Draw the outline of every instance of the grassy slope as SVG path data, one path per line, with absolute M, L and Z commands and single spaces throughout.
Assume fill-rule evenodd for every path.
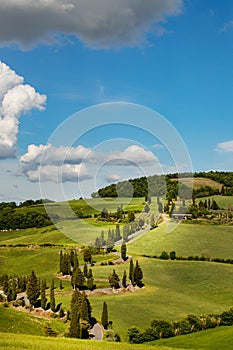
M 155 349 L 159 349 L 161 345 L 162 346 L 168 346 L 181 349 L 182 348 L 188 349 L 209 350 L 231 350 L 233 342 L 233 327 L 222 327 L 213 330 L 209 330 L 202 332 L 194 333 L 189 335 L 172 338 L 164 340 L 157 341 L 152 343 L 155 347 Z
M 125 339 L 127 328 L 132 325 L 132 319 L 135 325 L 146 327 L 152 318 L 160 318 L 174 320 L 185 316 L 189 313 L 199 314 L 203 313 L 220 312 L 231 307 L 233 282 L 231 276 L 233 269 L 232 265 L 212 264 L 197 262 L 174 262 L 140 258 L 140 263 L 143 269 L 146 287 L 138 292 L 115 296 L 92 297 L 91 302 L 93 306 L 93 315 L 100 320 L 103 300 L 107 301 L 109 309 L 109 318 L 114 321 L 114 329 Z M 164 249 L 168 251 L 175 250 L 178 255 L 200 255 L 207 252 L 211 257 L 232 257 L 233 253 L 233 228 L 221 226 L 187 225 L 179 225 L 176 230 L 168 235 L 165 231 L 165 224 L 160 227 L 143 234 L 141 238 L 128 245 L 128 250 L 136 260 L 136 255 L 145 254 L 153 255 L 161 253 Z M 0 259 L 1 273 L 7 272 L 23 274 L 28 274 L 32 268 L 42 277 L 50 280 L 58 270 L 59 258 L 59 248 L 29 249 L 18 249 L 0 248 Z M 16 240 L 20 243 L 29 239 L 31 243 L 38 242 L 40 238 L 49 243 L 54 234 L 63 244 L 72 244 L 66 236 L 62 236 L 59 231 L 41 232 L 47 228 L 38 231 L 28 230 L 25 235 L 20 231 L 0 233 L 1 242 L 5 243 L 3 235 L 9 242 L 11 233 L 14 237 L 11 241 L 12 244 Z M 113 267 L 109 266 L 94 266 L 93 271 L 95 277 L 106 278 Z M 70 302 L 70 293 L 65 296 L 56 296 L 57 302 L 63 301 L 63 306 L 69 308 Z M 128 265 L 115 266 L 120 278 L 123 274 L 123 270 L 128 270 Z M 143 199 L 135 199 L 134 205 L 143 207 Z M 70 282 L 64 282 L 66 292 L 70 287 Z M 95 227 L 99 235 L 101 228 L 101 223 Z
M 71 339 L 66 338 L 60 339 L 54 338 L 56 339 L 41 337 L 34 337 L 26 335 L 16 335 L 10 334 L 0 333 L 0 346 L 1 350 L 60 350 L 124 350 L 153 350 L 155 346 L 151 345 L 139 345 L 124 343 L 96 342 L 94 341 L 82 341 Z M 174 346 L 173 348 L 161 346 L 157 350 L 174 350 Z
M 93 307 L 93 314 L 97 319 L 101 318 L 103 301 L 107 302 L 109 313 L 109 319 L 113 321 L 114 329 L 121 335 L 122 339 L 126 339 L 126 331 L 129 326 L 136 325 L 142 327 L 147 327 L 153 318 L 165 319 L 174 321 L 182 318 L 193 312 L 198 315 L 224 311 L 231 308 L 233 283 L 232 277 L 233 267 L 229 265 L 200 262 L 163 261 L 152 259 L 140 258 L 139 262 L 143 269 L 145 286 L 144 288 L 135 293 L 129 293 L 117 295 L 108 295 L 91 297 L 90 300 Z M 105 277 L 111 272 L 113 267 L 109 266 L 97 266 L 93 268 L 94 276 Z M 57 297 L 58 302 L 63 302 L 64 306 L 69 308 L 70 300 L 70 295 Z M 128 271 L 129 265 L 113 266 L 121 279 L 124 269 Z
M 0 331 L 3 333 L 7 333 L 23 334 L 21 333 L 32 335 L 44 335 L 43 329 L 45 325 L 51 324 L 49 325 L 60 334 L 64 334 L 66 330 L 66 325 L 62 322 L 55 320 L 51 320 L 49 321 L 42 318 L 35 317 L 30 315 L 30 314 L 17 311 L 11 308 L 6 308 L 2 305 L 0 305 Z
M 197 202 L 201 201 L 199 200 L 205 201 L 206 199 L 208 200 L 209 198 L 215 200 L 220 207 L 220 208 L 229 209 L 233 210 L 233 196 L 219 196 L 215 195 L 215 196 L 199 198 L 197 198 Z
M 178 256 L 183 256 L 196 255 L 201 256 L 202 253 L 206 254 L 213 258 L 217 257 L 222 258 L 233 258 L 233 226 L 213 225 L 181 224 L 177 226 L 175 230 L 170 233 L 166 233 L 166 224 L 162 224 L 156 229 L 143 233 L 142 236 L 133 242 L 128 244 L 128 249 L 129 253 L 139 255 L 143 254 L 152 255 L 158 255 L 164 250 L 168 252 L 175 250 Z
M 186 349 L 193 350 L 232 350 L 233 334 L 233 327 L 221 327 L 221 328 L 174 338 L 161 340 L 150 343 L 139 345 L 124 343 L 116 343 L 98 342 L 82 341 L 71 339 L 38 337 L 27 335 L 0 333 L 0 348 L 3 350 L 24 350 L 28 349 L 33 350 L 73 350 L 77 349 L 82 350 L 147 350 L 182 350 Z
M 181 178 L 177 180 L 180 182 L 189 187 L 192 183 L 193 181 L 193 188 L 196 189 L 201 188 L 199 187 L 209 186 L 213 188 L 220 189 L 222 188 L 222 184 L 219 183 L 211 179 L 198 177 L 193 177 L 195 178 Z M 173 179 L 173 181 L 177 181 L 176 179 Z

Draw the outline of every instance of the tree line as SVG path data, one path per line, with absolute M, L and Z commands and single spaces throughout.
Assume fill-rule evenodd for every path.
M 222 312 L 221 314 L 212 314 L 207 316 L 203 315 L 199 316 L 189 315 L 181 321 L 171 322 L 164 320 L 157 320 L 155 319 L 151 321 L 150 327 L 143 331 L 137 327 L 133 326 L 128 329 L 128 339 L 130 343 L 142 343 L 157 340 L 163 338 L 167 338 L 174 337 L 179 335 L 183 335 L 204 330 L 214 328 L 221 326 L 233 326 L 233 307 L 230 310 Z
M 166 195 L 167 199 L 176 199 L 178 195 L 185 198 L 186 197 L 190 198 L 194 197 L 197 198 L 214 195 L 233 195 L 233 172 L 227 172 L 209 171 L 211 172 L 179 173 L 163 175 L 157 175 L 146 177 L 142 177 L 134 179 L 131 179 L 107 186 L 98 190 L 98 192 L 92 193 L 92 198 L 99 197 L 103 198 L 106 197 L 146 197 L 155 196 L 159 197 Z M 211 179 L 223 185 L 220 190 L 209 186 L 203 186 L 193 190 L 193 193 L 190 193 L 190 189 L 186 185 L 177 183 L 179 182 L 173 179 L 184 178 L 187 177 L 202 177 Z

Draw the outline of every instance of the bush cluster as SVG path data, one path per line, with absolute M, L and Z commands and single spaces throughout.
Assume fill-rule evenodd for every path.
M 137 327 L 133 326 L 128 329 L 128 338 L 129 342 L 137 344 L 155 340 L 163 338 L 168 338 L 173 337 L 178 335 L 187 334 L 221 326 L 233 326 L 233 307 L 231 309 L 222 313 L 218 315 L 214 314 L 206 316 L 200 315 L 202 316 L 189 315 L 184 319 L 178 322 L 170 322 L 163 320 L 152 320 L 149 328 L 148 328 L 143 331 Z

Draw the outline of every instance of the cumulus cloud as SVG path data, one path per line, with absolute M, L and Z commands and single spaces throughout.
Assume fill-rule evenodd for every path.
M 55 165 L 48 165 L 40 166 L 34 170 L 28 170 L 27 175 L 29 181 L 34 182 L 40 182 L 38 181 L 44 182 L 48 181 L 49 182 L 61 183 L 68 182 L 78 182 L 86 180 L 91 178 L 84 164 L 63 164 L 63 166 Z
M 223 142 L 217 144 L 217 146 L 215 150 L 221 152 L 233 153 L 233 140 L 229 141 Z
M 46 101 L 46 96 L 38 94 L 33 87 L 24 83 L 23 77 L 19 76 L 4 63 L 0 62 L 0 159 L 12 157 L 15 157 L 16 153 L 16 149 L 19 121 L 20 116 L 30 111 L 35 108 L 41 110 L 43 109 Z
M 147 35 L 152 32 L 156 33 L 156 27 L 160 35 L 167 17 L 177 15 L 181 12 L 183 4 L 183 0 L 113 0 L 42 0 L 38 1 L 28 0 L 0 0 L 0 42 L 2 46 L 16 43 L 24 47 L 30 47 L 36 43 L 41 42 L 49 44 L 55 42 L 57 34 L 74 35 L 88 46 L 98 48 L 109 48 L 123 46 L 137 46 L 145 44 Z
M 133 164 L 144 165 L 158 160 L 158 158 L 150 151 L 145 150 L 144 148 L 138 145 L 131 145 L 121 152 L 117 152 L 109 154 L 108 159 L 111 164 L 122 166 L 125 165 L 125 166 L 129 165 L 130 166 Z
M 82 181 L 91 178 L 85 166 L 84 162 L 95 162 L 96 155 L 91 150 L 80 145 L 76 147 L 69 147 L 65 146 L 55 147 L 50 144 L 46 145 L 29 145 L 27 152 L 20 158 L 21 166 L 21 173 L 27 176 L 29 180 L 33 182 L 42 181 L 49 181 L 58 183 L 61 182 L 73 182 Z
M 137 145 L 132 145 L 121 151 L 117 151 L 113 153 L 98 153 L 89 148 L 79 145 L 76 147 L 69 147 L 65 146 L 55 147 L 50 144 L 46 145 L 29 145 L 27 152 L 20 157 L 21 167 L 21 175 L 25 175 L 32 182 L 42 181 L 61 182 L 80 182 L 92 178 L 93 174 L 97 173 L 100 166 L 105 164 L 107 171 L 112 165 L 121 166 L 128 166 L 137 165 L 142 166 L 149 165 L 153 162 L 157 162 L 157 157 L 151 152 L 146 150 L 142 147 Z M 121 180 L 121 176 L 107 172 L 105 176 L 106 181 L 111 182 L 115 182 Z

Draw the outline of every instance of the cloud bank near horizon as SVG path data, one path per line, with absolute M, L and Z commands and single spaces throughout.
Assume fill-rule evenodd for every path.
M 165 34 L 166 30 L 164 26 L 168 17 L 178 15 L 182 12 L 183 4 L 183 0 L 149 0 L 145 1 L 135 0 L 44 0 L 37 1 L 27 0 L 0 0 L 0 47 L 8 46 L 12 44 L 16 44 L 25 49 L 31 48 L 39 43 L 48 44 L 52 44 L 59 41 L 59 35 L 74 35 L 88 47 L 99 49 L 110 49 L 124 46 L 128 47 L 143 46 L 148 44 L 148 34 L 159 35 Z
M 113 166 L 122 167 L 126 166 L 127 167 L 138 166 L 143 168 L 153 162 L 157 163 L 158 159 L 151 151 L 147 150 L 140 146 L 136 145 L 130 145 L 122 151 L 118 151 L 109 153 L 104 153 L 96 152 L 79 144 L 77 147 L 68 147 L 64 146 L 56 147 L 50 144 L 47 145 L 29 145 L 26 153 L 20 157 L 21 167 L 21 175 L 26 176 L 30 182 L 53 182 L 57 183 L 74 182 L 81 182 L 87 180 L 92 179 L 94 175 L 98 173 L 99 169 L 105 166 L 107 171 Z M 106 178 L 108 182 L 111 180 L 116 181 L 118 178 L 110 176 L 106 173 Z
M 40 94 L 31 86 L 27 84 L 24 84 L 24 78 L 18 75 L 4 63 L 0 61 L 0 159 L 10 158 L 14 158 L 16 155 L 17 138 L 19 125 L 19 120 L 22 115 L 27 113 L 34 109 L 43 110 L 46 102 L 46 96 Z

